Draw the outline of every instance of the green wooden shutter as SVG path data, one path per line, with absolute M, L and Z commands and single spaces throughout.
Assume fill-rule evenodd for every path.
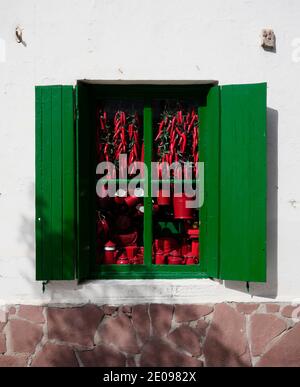
M 73 86 L 37 86 L 36 91 L 36 276 L 37 280 L 69 280 L 74 279 L 75 271 L 75 255 L 76 251 L 75 230 L 75 162 Z
M 266 282 L 266 194 L 267 190 L 266 165 L 266 84 L 224 86 L 220 88 L 221 104 L 220 171 L 220 239 L 219 243 L 220 255 L 219 278 L 227 280 L 234 280 L 254 282 Z
M 209 273 L 210 277 L 218 277 L 219 271 L 219 178 L 220 168 L 219 164 L 220 150 L 220 87 L 212 87 L 208 93 L 205 106 L 199 108 L 200 139 L 199 150 L 200 161 L 204 163 L 204 204 L 200 210 L 201 231 L 200 234 L 200 270 L 205 273 Z
M 76 86 L 76 117 L 77 169 L 77 234 L 78 238 L 77 243 L 78 258 L 77 265 L 77 278 L 80 280 L 88 279 L 90 272 L 91 255 L 94 253 L 95 258 L 95 249 L 96 231 L 95 227 L 96 221 L 92 218 L 96 212 L 95 206 L 96 196 L 96 169 L 95 156 L 93 152 L 95 149 L 95 128 L 91 121 L 91 116 L 94 118 L 91 107 L 92 102 L 90 98 L 87 86 L 81 83 Z

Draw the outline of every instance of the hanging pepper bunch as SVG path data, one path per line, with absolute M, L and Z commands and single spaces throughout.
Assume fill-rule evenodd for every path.
M 141 146 L 141 140 L 140 136 L 141 126 L 141 122 L 137 113 L 126 115 L 125 111 L 117 111 L 112 121 L 112 125 L 110 125 L 106 111 L 100 111 L 99 128 L 97 132 L 98 155 L 100 159 L 103 158 L 107 161 L 113 162 L 117 165 L 121 154 L 128 154 L 128 163 L 129 165 L 134 162 L 140 160 Z
M 99 124 L 97 129 L 96 136 L 97 153 L 99 161 L 110 161 L 113 156 L 114 151 L 113 142 L 113 134 L 111 130 L 111 127 L 109 123 L 106 111 L 100 110 L 99 115 Z
M 171 165 L 174 162 L 191 162 L 196 163 L 199 157 L 198 152 L 198 116 L 195 111 L 185 112 L 182 110 L 168 111 L 166 108 L 162 114 L 158 127 L 158 131 L 155 140 L 159 162 L 166 162 Z

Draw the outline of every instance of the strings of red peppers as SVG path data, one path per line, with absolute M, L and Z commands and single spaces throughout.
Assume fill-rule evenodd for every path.
M 125 111 L 117 111 L 113 118 L 110 122 L 106 111 L 100 110 L 99 115 L 99 122 L 96 141 L 97 141 L 97 152 L 99 161 L 109 161 L 117 165 L 118 165 L 119 156 L 122 154 L 128 154 L 128 163 L 129 165 L 141 159 L 141 138 L 140 134 L 141 128 L 141 122 L 137 113 L 126 115 Z
M 174 162 L 186 162 L 197 163 L 199 159 L 198 146 L 198 116 L 194 110 L 185 114 L 183 110 L 172 112 L 165 110 L 162 114 L 162 119 L 159 124 L 157 135 L 155 141 L 157 148 L 157 154 L 160 162 L 166 162 L 171 165 Z

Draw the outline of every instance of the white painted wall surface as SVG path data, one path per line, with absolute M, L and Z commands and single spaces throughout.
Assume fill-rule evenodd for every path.
M 0 0 L 0 241 L 0 303 L 72 303 L 95 302 L 99 303 L 168 302 L 267 301 L 292 301 L 300 297 L 300 60 L 300 0 L 80 0 Z M 74 283 L 51 283 L 43 295 L 41 283 L 35 282 L 34 188 L 35 184 L 34 85 L 71 84 L 82 78 L 118 80 L 192 80 L 217 79 L 222 84 L 268 81 L 269 118 L 269 252 L 268 261 L 269 283 L 265 285 L 252 284 L 248 295 L 244 284 L 213 282 L 209 280 L 173 281 L 95 281 L 78 286 Z M 267 27 L 274 28 L 277 38 L 277 53 L 266 52 L 260 46 L 260 31 Z M 13 34 L 17 25 L 24 29 L 23 36 L 27 46 L 17 43 Z M 278 210 L 276 203 L 278 170 Z

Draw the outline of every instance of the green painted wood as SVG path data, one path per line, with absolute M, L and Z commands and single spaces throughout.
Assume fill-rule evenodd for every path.
M 93 279 L 151 279 L 178 279 L 207 278 L 207 274 L 199 270 L 199 265 L 192 266 L 188 267 L 184 265 L 179 266 L 161 265 L 153 265 L 149 267 L 145 265 L 109 265 L 105 266 L 100 266 L 95 270 L 90 273 L 90 278 Z
M 76 222 L 76 200 L 75 179 L 76 175 L 75 140 L 74 113 L 74 97 L 71 99 L 71 89 L 67 88 L 62 88 L 62 106 L 64 107 L 62 117 L 62 127 L 70 129 L 62 131 L 62 158 L 63 172 L 62 181 L 63 185 L 62 200 L 63 217 L 64 221 L 62 225 L 63 241 L 63 255 L 67 257 L 73 256 L 75 258 L 65 260 L 63 267 L 63 278 L 67 280 L 74 279 L 75 274 L 76 242 L 76 229 L 74 226 L 74 222 Z M 72 87 L 72 92 L 74 96 L 74 91 Z
M 208 94 L 205 106 L 199 108 L 199 124 L 200 128 L 199 145 L 199 160 L 204 163 L 204 204 L 200 210 L 200 219 L 201 223 L 200 230 L 200 270 L 207 273 L 211 277 L 218 277 L 219 271 L 219 195 L 220 189 L 219 185 L 220 161 L 220 94 L 219 87 L 212 87 Z
M 92 141 L 92 136 L 91 115 L 89 101 L 90 103 L 88 88 L 83 84 L 79 83 L 76 87 L 76 119 L 77 175 L 77 265 L 77 276 L 79 280 L 89 279 L 91 262 L 95 262 L 95 251 L 92 251 L 93 237 L 95 241 L 95 229 L 96 225 L 92 202 L 96 200 L 95 196 L 96 194 L 95 190 L 96 166 L 92 163 L 93 159 L 92 154 L 95 147 Z
M 229 280 L 235 280 L 253 282 L 266 282 L 266 199 L 267 185 L 266 180 L 266 84 L 223 86 L 221 90 L 221 161 L 220 184 L 221 193 L 220 200 L 220 267 L 219 278 Z
M 53 237 L 53 242 L 51 248 L 51 265 L 53 278 L 59 278 L 63 277 L 63 236 L 62 232 L 63 216 L 62 194 L 63 190 L 62 176 L 63 172 L 62 167 L 62 118 L 62 97 L 61 88 L 53 88 L 51 91 L 52 110 L 51 108 L 51 162 L 52 174 L 51 179 L 48 180 L 51 188 L 51 200 L 52 204 L 51 213 L 51 233 L 56 237 Z
M 74 171 L 74 141 L 66 143 L 63 141 L 64 133 L 74 132 L 73 109 L 73 86 L 48 86 L 44 87 L 38 86 L 36 90 L 36 247 L 36 280 L 62 280 L 74 278 L 74 261 L 76 252 L 74 246 L 75 214 L 74 199 L 73 206 L 69 203 L 68 218 L 64 210 L 64 188 L 68 193 L 75 190 L 75 182 L 71 174 L 66 181 L 64 167 Z M 68 244 L 68 238 L 72 238 L 72 242 Z M 73 140 L 70 135 L 68 140 Z M 72 196 L 67 199 L 72 201 Z
M 152 222 L 152 209 L 151 186 L 151 173 L 152 151 L 152 132 L 153 128 L 152 117 L 152 108 L 150 103 L 146 103 L 144 109 L 144 150 L 144 161 L 147 167 L 148 175 L 144 177 L 147 179 L 145 187 L 147 191 L 147 194 L 144 199 L 144 260 L 144 264 L 149 268 L 152 264 L 152 241 L 153 237 Z
M 42 201 L 43 193 L 43 148 L 42 113 L 42 89 L 37 87 L 35 91 L 36 95 L 35 101 L 36 123 L 36 136 L 35 140 L 36 166 L 36 199 L 35 197 L 36 205 L 36 228 L 35 226 L 36 234 L 36 278 L 38 279 L 43 276 L 43 258 L 44 254 L 43 227 L 43 217 L 42 219 L 43 211 Z

